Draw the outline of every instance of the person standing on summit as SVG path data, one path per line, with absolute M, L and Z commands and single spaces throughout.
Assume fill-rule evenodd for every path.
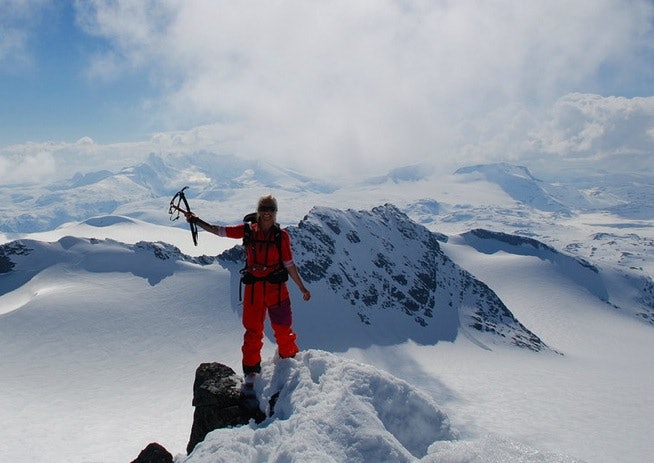
M 190 212 L 185 212 L 186 220 L 215 235 L 239 239 L 243 239 L 247 254 L 245 272 L 241 281 L 245 286 L 242 321 L 245 329 L 242 350 L 242 365 L 247 384 L 254 381 L 254 377 L 261 371 L 261 350 L 263 346 L 264 322 L 268 314 L 278 348 L 280 358 L 294 357 L 299 351 L 296 341 L 297 336 L 292 328 L 292 311 L 289 293 L 285 282 L 289 276 L 299 288 L 305 301 L 310 301 L 311 292 L 305 287 L 294 263 L 290 243 L 290 238 L 286 230 L 281 229 L 276 221 L 277 201 L 272 195 L 259 198 L 256 215 L 256 221 L 250 225 L 246 223 L 233 226 L 222 226 L 209 224 Z

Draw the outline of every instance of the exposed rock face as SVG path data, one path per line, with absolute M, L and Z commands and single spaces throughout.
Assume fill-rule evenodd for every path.
M 0 246 L 0 273 L 8 273 L 12 271 L 16 264 L 12 261 L 11 256 L 20 256 L 29 255 L 33 250 L 28 248 L 20 241 L 15 241 L 10 243 Z
M 442 340 L 453 341 L 461 328 L 471 328 L 492 342 L 507 343 L 534 351 L 548 350 L 548 346 L 536 335 L 519 322 L 496 294 L 485 284 L 457 265 L 442 251 L 439 242 L 446 242 L 448 237 L 432 232 L 413 221 L 393 205 L 387 204 L 368 211 L 339 210 L 325 207 L 314 207 L 296 228 L 288 228 L 295 248 L 294 252 L 302 276 L 308 283 L 325 284 L 329 291 L 341 296 L 349 310 L 355 311 L 361 323 L 376 327 L 385 324 L 384 314 L 393 311 L 407 316 L 396 320 L 395 333 L 405 332 L 408 339 L 421 343 L 433 344 Z M 423 329 L 416 330 L 416 324 Z
M 164 447 L 157 443 L 151 443 L 142 451 L 136 459 L 131 462 L 134 463 L 173 463 L 173 457 L 171 453 L 167 451 Z
M 227 366 L 219 363 L 212 363 L 202 363 L 197 369 L 193 389 L 193 406 L 195 407 L 193 423 L 189 442 L 187 446 L 187 452 L 191 453 L 195 446 L 205 438 L 206 434 L 216 429 L 246 424 L 248 420 L 240 414 L 240 382 L 234 370 Z
M 241 390 L 241 383 L 240 379 L 233 369 L 221 363 L 213 362 L 200 364 L 196 370 L 193 391 L 194 418 L 189 441 L 187 447 L 187 454 L 191 453 L 198 443 L 202 442 L 208 433 L 214 430 L 247 424 L 251 418 L 260 423 L 266 416 L 259 408 L 259 402 L 253 390 L 246 398 Z M 163 447 L 157 443 L 150 443 L 132 463 L 173 463 L 173 456 Z

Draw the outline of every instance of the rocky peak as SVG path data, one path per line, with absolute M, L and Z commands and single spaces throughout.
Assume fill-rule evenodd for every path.
M 458 334 L 460 327 L 473 329 L 491 338 L 492 342 L 508 343 L 536 351 L 548 348 L 539 338 L 520 323 L 492 290 L 448 258 L 440 248 L 439 241 L 447 241 L 447 237 L 433 232 L 413 221 L 391 203 L 365 211 L 341 210 L 317 206 L 294 228 L 289 228 L 296 258 L 302 275 L 307 282 L 326 286 L 328 290 L 340 296 L 348 310 L 355 311 L 361 323 L 373 326 L 391 312 L 400 312 L 408 318 L 394 326 L 395 332 L 406 330 L 406 337 L 420 342 L 435 343 L 441 340 L 454 340 Z M 425 330 L 416 330 L 416 324 Z

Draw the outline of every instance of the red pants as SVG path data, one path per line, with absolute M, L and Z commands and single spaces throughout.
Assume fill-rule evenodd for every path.
M 295 341 L 296 335 L 292 329 L 292 314 L 289 294 L 285 284 L 281 285 L 260 282 L 245 286 L 242 323 L 245 329 L 244 340 L 242 348 L 244 367 L 254 367 L 261 362 L 260 352 L 263 345 L 264 323 L 267 311 L 269 316 L 275 339 L 277 343 L 280 357 L 291 357 L 298 353 L 299 349 Z

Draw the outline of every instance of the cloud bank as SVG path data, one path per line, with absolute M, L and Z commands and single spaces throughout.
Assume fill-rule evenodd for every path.
M 561 98 L 537 121 L 528 113 L 514 108 L 491 115 L 484 121 L 485 127 L 476 127 L 479 132 L 487 131 L 484 140 L 463 145 L 455 159 L 446 161 L 437 156 L 421 160 L 421 164 L 433 165 L 435 172 L 450 173 L 457 167 L 473 163 L 483 163 L 504 160 L 527 165 L 536 173 L 560 173 L 561 167 L 583 169 L 588 172 L 604 169 L 614 172 L 654 172 L 654 97 L 603 97 L 593 94 L 569 94 Z M 155 133 L 148 141 L 101 145 L 86 137 L 74 143 L 32 143 L 0 148 L 0 181 L 4 183 L 28 183 L 54 177 L 61 179 L 72 177 L 75 172 L 83 173 L 105 169 L 113 171 L 141 162 L 151 153 L 190 154 L 197 152 L 233 153 L 244 146 L 238 136 L 232 139 L 221 123 L 196 127 L 187 131 Z M 347 162 L 343 159 L 334 159 L 334 169 L 340 169 L 339 173 L 347 175 Z M 408 156 L 396 159 L 393 167 L 410 165 L 413 160 Z M 293 168 L 292 161 L 283 158 L 272 162 L 285 167 Z M 327 180 L 332 172 L 328 169 L 324 172 L 308 172 Z M 366 173 L 373 177 L 372 169 Z
M 90 56 L 86 71 L 90 79 L 113 82 L 139 75 L 146 76 L 159 96 L 141 102 L 144 111 L 163 134 L 153 136 L 152 143 L 182 146 L 200 144 L 247 157 L 265 158 L 311 174 L 335 175 L 344 171 L 377 173 L 393 167 L 429 160 L 446 164 L 507 160 L 543 154 L 560 156 L 565 151 L 576 157 L 619 151 L 620 140 L 638 130 L 638 142 L 631 142 L 630 149 L 647 150 L 652 140 L 646 124 L 651 124 L 651 100 L 631 98 L 633 89 L 643 87 L 638 79 L 654 78 L 652 45 L 654 8 L 646 0 L 512 1 L 457 1 L 385 0 L 372 2 L 283 0 L 278 2 L 235 2 L 216 0 L 92 0 L 75 2 L 77 25 L 107 45 Z M 632 114 L 643 112 L 637 128 L 625 122 L 621 132 L 607 128 L 611 117 L 621 117 L 619 106 L 632 106 Z M 610 100 L 610 94 L 628 97 Z

